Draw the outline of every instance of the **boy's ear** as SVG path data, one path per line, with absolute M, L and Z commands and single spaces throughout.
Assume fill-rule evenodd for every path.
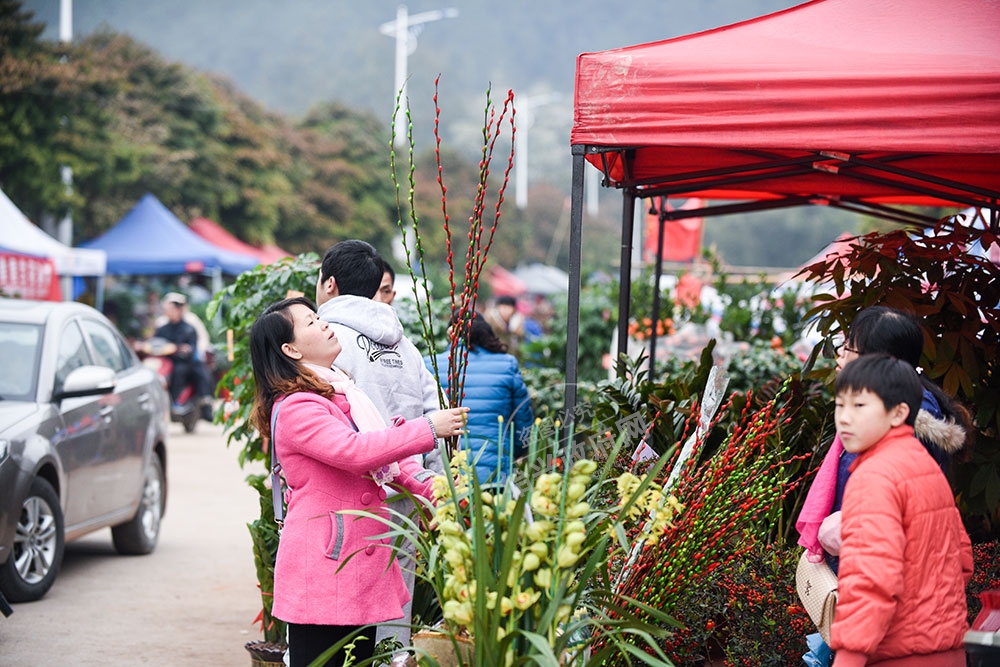
M 326 280 L 321 282 L 321 287 L 324 293 L 332 298 L 339 295 L 339 291 L 337 287 L 335 277 L 331 275 Z
M 899 403 L 891 408 L 889 411 L 890 424 L 894 427 L 904 424 L 909 416 L 910 410 L 909 405 L 905 403 Z

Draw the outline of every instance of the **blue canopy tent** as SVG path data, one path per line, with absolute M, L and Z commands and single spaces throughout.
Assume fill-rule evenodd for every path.
M 176 217 L 153 194 L 146 194 L 114 227 L 95 239 L 80 244 L 81 247 L 105 250 L 107 257 L 107 273 L 115 275 L 156 275 L 194 273 L 209 273 L 221 285 L 221 274 L 235 275 L 259 265 L 258 257 L 226 250 L 212 244 L 194 232 Z

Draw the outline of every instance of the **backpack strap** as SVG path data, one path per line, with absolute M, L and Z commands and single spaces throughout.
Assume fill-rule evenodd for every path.
M 270 423 L 271 443 L 270 443 L 272 502 L 275 521 L 279 526 L 283 526 L 284 514 L 284 484 L 281 475 L 281 463 L 277 460 L 276 447 L 276 440 L 275 435 L 277 418 L 280 408 L 281 400 L 273 405 Z

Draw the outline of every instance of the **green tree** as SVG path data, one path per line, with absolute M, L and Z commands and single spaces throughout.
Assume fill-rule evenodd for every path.
M 855 239 L 847 256 L 826 259 L 809 266 L 800 273 L 825 288 L 806 318 L 816 318 L 819 331 L 831 335 L 846 331 L 855 315 L 866 306 L 883 305 L 917 314 L 926 339 L 920 366 L 945 392 L 971 408 L 977 430 L 974 446 L 952 468 L 950 476 L 971 534 L 983 538 L 1000 528 L 1000 377 L 997 352 L 1000 347 L 1000 312 L 997 287 L 1000 283 L 1000 266 L 967 251 L 977 241 L 987 248 L 1000 241 L 995 233 L 956 225 L 952 219 L 944 218 L 928 233 L 914 233 L 903 230 L 882 234 L 874 232 Z
M 285 233 L 289 248 L 322 252 L 333 243 L 350 238 L 366 239 L 391 258 L 390 248 L 398 235 L 396 223 L 395 196 L 389 176 L 388 135 L 373 116 L 356 112 L 337 104 L 323 104 L 312 109 L 289 136 L 288 149 L 296 164 L 294 183 L 301 193 L 300 207 L 288 220 L 290 227 Z
M 375 118 L 337 105 L 321 105 L 299 123 L 267 111 L 222 79 L 197 73 L 179 64 L 167 62 L 154 51 L 126 36 L 104 31 L 95 33 L 75 46 L 55 46 L 38 39 L 43 29 L 13 0 L 0 0 L 0 129 L 0 184 L 32 219 L 73 214 L 76 241 L 93 238 L 115 224 L 146 192 L 151 192 L 184 221 L 202 215 L 213 219 L 241 238 L 256 245 L 276 241 L 292 251 L 320 250 L 343 237 L 366 238 L 386 252 L 396 235 L 395 206 L 386 153 L 388 138 Z M 63 164 L 73 169 L 73 188 L 67 191 L 59 175 Z
M 60 63 L 60 58 L 67 51 L 40 41 L 43 25 L 32 22 L 33 14 L 22 10 L 17 0 L 0 0 L 0 184 L 10 197 L 31 217 L 37 219 L 46 212 L 61 216 L 71 204 L 60 176 L 60 167 L 67 164 L 74 166 L 68 140 L 71 132 L 66 120 L 75 117 L 76 108 L 67 92 L 67 71 L 74 65 Z

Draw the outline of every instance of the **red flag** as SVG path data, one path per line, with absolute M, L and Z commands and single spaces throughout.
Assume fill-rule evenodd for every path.
M 698 257 L 701 245 L 703 217 L 664 221 L 663 261 L 690 262 Z M 659 210 L 654 213 L 647 213 L 646 218 L 643 257 L 645 262 L 650 263 L 656 261 L 659 227 Z M 690 198 L 678 209 L 667 204 L 669 210 L 690 210 L 701 208 L 704 202 L 699 198 Z

